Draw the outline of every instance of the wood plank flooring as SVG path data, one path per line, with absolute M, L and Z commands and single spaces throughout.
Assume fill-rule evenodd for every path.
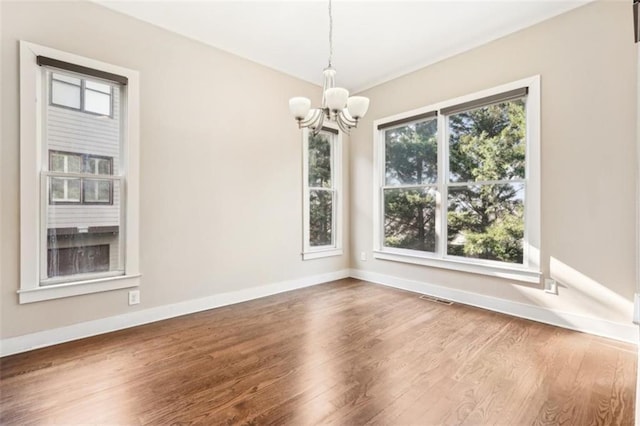
M 0 424 L 25 424 L 276 424 L 299 425 L 327 424 L 420 425 L 461 424 L 548 425 L 633 425 L 637 350 L 634 346 L 458 304 L 449 306 L 420 299 L 411 293 L 348 279 L 86 339 L 0 359 Z

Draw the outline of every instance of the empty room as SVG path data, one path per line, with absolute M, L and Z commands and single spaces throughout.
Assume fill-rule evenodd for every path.
M 351 425 L 637 425 L 638 348 L 640 313 L 640 2 L 636 0 L 488 0 L 466 1 L 241 0 L 59 1 L 0 0 L 0 425 L 139 425 L 208 424 Z

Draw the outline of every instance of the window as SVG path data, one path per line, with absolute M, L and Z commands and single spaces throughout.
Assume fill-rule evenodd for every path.
M 113 89 L 111 85 L 85 78 L 80 78 L 77 76 L 60 72 L 51 72 L 49 76 L 50 80 L 50 104 L 55 106 L 69 108 L 88 113 L 106 116 L 112 116 L 112 109 Z
M 389 118 L 378 120 L 374 123 L 377 169 L 375 203 L 378 214 L 374 228 L 374 257 L 379 258 L 491 275 L 531 282 L 539 282 L 539 78 L 535 77 Z
M 341 168 L 341 137 L 338 130 L 328 127 L 324 127 L 315 135 L 307 129 L 303 129 L 303 160 L 304 198 L 303 213 L 304 227 L 303 259 L 311 259 L 342 254 L 341 227 L 341 194 L 342 189 Z
M 113 157 L 101 157 L 93 155 L 54 151 L 49 150 L 49 169 L 51 177 L 49 192 L 49 204 L 113 204 L 113 183 L 109 180 L 68 177 L 63 176 L 73 176 L 80 174 L 102 175 L 107 176 L 112 175 Z
M 139 282 L 138 257 L 138 72 L 21 41 L 21 79 L 20 83 L 21 119 L 21 280 L 19 292 L 20 303 L 24 303 L 137 286 Z

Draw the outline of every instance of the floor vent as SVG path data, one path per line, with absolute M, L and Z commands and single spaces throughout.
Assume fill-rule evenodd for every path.
M 425 300 L 446 305 L 451 305 L 455 302 L 453 302 L 449 300 L 437 298 L 429 295 L 422 295 L 418 298 Z

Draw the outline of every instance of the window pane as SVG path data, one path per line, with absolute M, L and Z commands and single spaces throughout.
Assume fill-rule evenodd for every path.
M 76 109 L 80 109 L 81 90 L 79 86 L 72 85 L 54 80 L 52 80 L 51 103 L 57 105 L 63 106 Z
M 106 158 L 102 158 L 88 157 L 86 163 L 86 173 L 102 175 L 111 175 L 111 160 Z
M 418 189 L 384 189 L 384 246 L 425 251 L 434 253 L 436 245 L 436 188 L 420 188 Z
M 483 107 L 449 116 L 449 143 L 450 173 L 449 178 L 451 182 L 465 182 L 524 179 L 525 175 L 525 138 L 526 134 L 525 113 L 525 100 L 516 100 Z
M 73 85 L 80 86 L 81 84 L 81 79 L 67 75 L 56 73 L 52 73 L 52 78 L 56 80 L 65 82 L 69 83 Z
M 81 173 L 82 171 L 82 156 L 78 155 L 65 155 L 67 159 L 67 169 L 63 171 L 70 173 Z
M 448 205 L 448 235 L 447 254 L 451 255 L 523 264 L 524 208 L 524 184 L 516 184 L 489 184 L 449 188 Z
M 97 174 L 104 175 L 110 175 L 111 173 L 111 164 L 110 160 L 102 159 L 98 159 L 98 170 Z
M 120 192 L 119 181 L 91 180 L 84 180 L 84 193 L 92 192 L 94 199 L 108 198 L 112 186 L 113 190 L 113 204 L 97 205 L 78 204 L 74 205 L 58 204 L 48 205 L 46 214 L 47 232 L 47 278 L 62 277 L 74 278 L 75 275 L 110 271 L 124 272 L 124 262 L 123 253 L 124 235 L 120 220 Z M 45 280 L 44 285 L 48 284 Z
M 84 198 L 84 203 L 109 203 L 111 200 L 111 185 L 112 181 L 105 180 L 85 179 L 83 184 Z
M 82 273 L 109 271 L 110 249 L 110 244 L 88 245 L 77 244 L 70 247 L 48 249 L 47 266 L 48 276 L 53 277 L 77 274 Z M 68 239 L 73 241 L 73 238 Z
M 80 203 L 80 193 L 81 181 L 80 179 L 62 178 L 50 178 L 51 201 L 63 203 Z
M 414 123 L 385 131 L 385 167 L 386 185 L 390 186 L 399 185 L 409 185 L 433 183 L 437 182 L 437 120 L 430 120 L 425 122 Z
M 86 80 L 85 83 L 85 88 L 101 92 L 108 94 L 111 94 L 111 86 L 107 84 L 95 82 L 95 81 Z
M 311 190 L 309 203 L 310 207 L 310 221 L 309 225 L 310 233 L 310 247 L 333 245 L 333 195 L 334 191 L 316 190 Z
M 53 171 L 60 172 L 64 172 L 65 170 L 65 155 L 56 153 L 50 153 L 50 159 L 51 157 L 50 166 L 50 170 Z
M 111 95 L 102 93 L 90 90 L 85 90 L 85 104 L 84 109 L 89 112 L 104 115 L 111 115 Z
M 330 135 L 321 132 L 317 135 L 309 134 L 309 187 L 320 187 L 329 188 L 332 186 L 331 177 L 331 152 Z

